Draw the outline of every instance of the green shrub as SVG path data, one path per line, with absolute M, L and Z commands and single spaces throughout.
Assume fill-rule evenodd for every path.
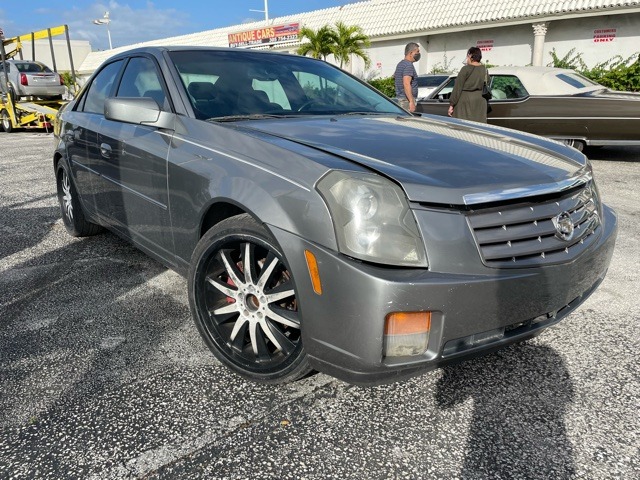
M 559 68 L 569 68 L 574 70 L 586 77 L 610 89 L 620 91 L 640 91 L 640 54 L 636 53 L 625 59 L 619 55 L 615 56 L 608 60 L 595 65 L 592 69 L 588 67 L 582 58 L 582 53 L 575 53 L 575 49 L 571 49 L 563 58 L 559 57 L 554 48 L 550 53 L 553 61 L 548 65 Z
M 388 97 L 392 98 L 396 96 L 395 89 L 395 85 L 394 78 L 392 75 L 391 77 L 381 78 L 368 80 L 368 83 L 375 88 Z

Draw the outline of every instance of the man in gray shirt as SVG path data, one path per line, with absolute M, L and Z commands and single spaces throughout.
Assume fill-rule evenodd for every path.
M 396 96 L 400 106 L 412 112 L 415 111 L 418 91 L 417 73 L 413 64 L 420 59 L 420 48 L 418 44 L 414 42 L 410 42 L 405 47 L 405 58 L 399 62 L 396 68 L 394 75 Z

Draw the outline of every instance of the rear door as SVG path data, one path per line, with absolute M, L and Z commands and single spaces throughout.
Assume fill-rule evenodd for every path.
M 68 156 L 78 192 L 86 209 L 93 213 L 96 209 L 97 197 L 100 193 L 101 183 L 99 177 L 99 165 L 101 153 L 97 139 L 99 126 L 104 116 L 104 100 L 114 90 L 117 76 L 123 65 L 123 61 L 119 60 L 106 65 L 95 76 L 88 87 L 71 110 L 65 110 L 63 115 L 65 143 Z

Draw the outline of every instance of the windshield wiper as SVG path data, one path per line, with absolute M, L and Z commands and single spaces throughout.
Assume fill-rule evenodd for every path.
M 337 113 L 333 115 L 348 116 L 355 116 L 374 115 L 394 115 L 394 113 L 392 112 L 387 112 L 367 111 L 352 111 L 354 112 Z
M 266 119 L 285 118 L 289 118 L 297 115 L 281 114 L 247 114 L 245 115 L 234 115 L 215 117 L 208 118 L 206 121 L 217 122 L 231 122 L 247 120 L 259 120 Z

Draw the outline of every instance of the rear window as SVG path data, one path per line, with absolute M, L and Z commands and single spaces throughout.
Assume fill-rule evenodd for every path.
M 572 86 L 576 88 L 581 88 L 597 86 L 600 84 L 594 82 L 583 76 L 576 73 L 563 73 L 557 75 L 557 78 Z
M 53 73 L 49 68 L 42 64 L 36 63 L 15 63 L 16 67 L 18 71 L 26 73 Z

